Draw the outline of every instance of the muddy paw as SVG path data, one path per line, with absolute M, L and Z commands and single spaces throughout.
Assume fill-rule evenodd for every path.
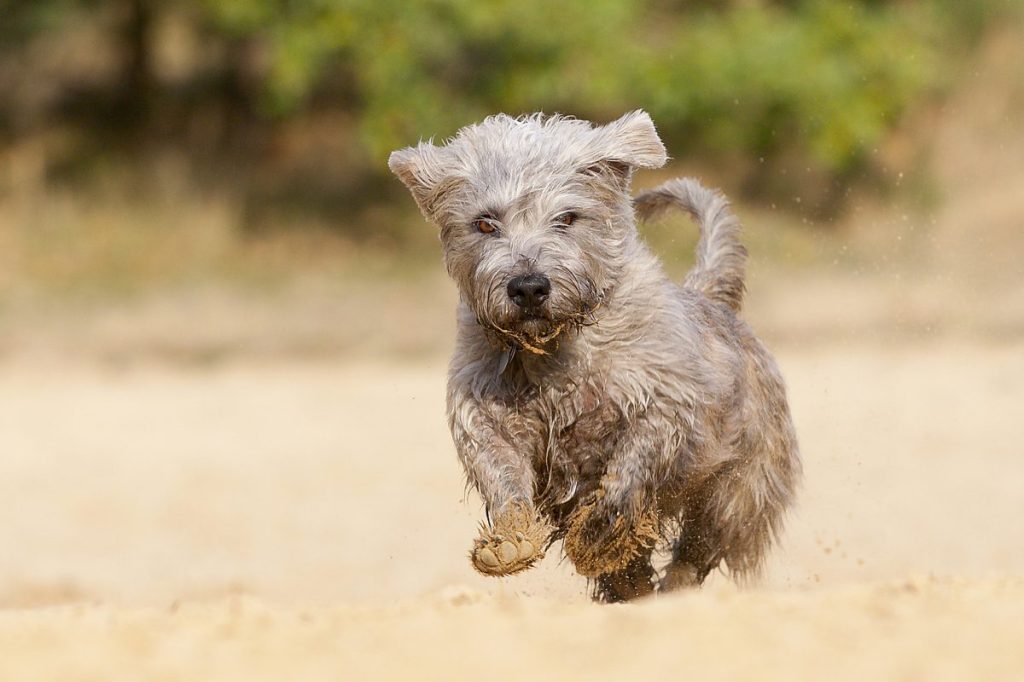
M 566 553 L 580 574 L 592 578 L 625 570 L 634 560 L 650 553 L 659 536 L 658 519 L 654 510 L 633 513 L 628 516 L 615 513 L 604 506 L 598 498 L 581 505 L 571 516 L 563 545 Z
M 507 536 L 485 532 L 483 536 L 477 539 L 471 554 L 471 558 L 475 569 L 483 574 L 497 576 L 514 574 L 530 567 L 544 555 L 542 549 L 520 532 Z
M 510 575 L 528 569 L 544 556 L 544 547 L 550 533 L 548 529 L 531 511 L 521 508 L 513 511 L 498 519 L 492 528 L 482 527 L 470 555 L 473 566 L 480 573 L 491 576 L 499 576 Z

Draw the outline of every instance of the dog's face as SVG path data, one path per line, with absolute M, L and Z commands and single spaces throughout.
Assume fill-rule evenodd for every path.
M 659 167 L 666 161 L 666 152 L 647 113 L 637 111 L 599 128 L 585 121 L 538 115 L 517 119 L 499 114 L 462 130 L 443 147 L 425 143 L 392 153 L 389 168 L 406 184 L 425 216 L 439 226 L 446 264 L 464 299 L 482 324 L 520 342 L 541 345 L 567 328 L 586 323 L 614 285 L 635 233 L 629 185 L 632 169 Z

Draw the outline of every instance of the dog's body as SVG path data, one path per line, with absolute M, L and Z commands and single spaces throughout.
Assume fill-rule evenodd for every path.
M 426 143 L 393 154 L 389 165 L 410 189 L 427 218 L 440 226 L 446 262 L 461 291 L 457 347 L 450 368 L 448 401 L 450 428 L 468 478 L 484 499 L 491 525 L 484 526 L 471 554 L 474 565 L 483 573 L 503 576 L 532 566 L 552 539 L 563 537 L 566 552 L 580 573 L 595 580 L 595 595 L 611 602 L 662 590 L 698 583 L 722 561 L 737 578 L 756 574 L 777 532 L 800 475 L 800 462 L 782 380 L 770 355 L 737 315 L 742 302 L 746 253 L 738 239 L 739 227 L 723 198 L 690 180 L 673 181 L 633 199 L 628 191 L 633 168 L 662 166 L 666 153 L 648 116 L 637 111 L 603 127 L 561 117 L 492 118 L 463 130 L 443 148 Z M 673 204 L 692 213 L 702 227 L 697 264 L 682 287 L 671 282 L 635 231 L 635 212 L 645 218 Z M 658 543 L 671 550 L 671 559 L 660 580 L 650 562 Z

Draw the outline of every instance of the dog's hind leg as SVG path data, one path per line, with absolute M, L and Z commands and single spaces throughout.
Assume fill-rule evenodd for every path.
M 735 460 L 721 469 L 704 483 L 702 489 L 688 501 L 680 535 L 674 544 L 671 559 L 659 584 L 659 591 L 699 586 L 710 572 L 724 562 L 733 580 L 745 582 L 758 577 L 767 553 L 781 529 L 784 512 L 793 493 L 794 480 L 791 468 L 787 465 L 772 469 L 775 465 L 761 456 L 746 462 Z
M 774 365 L 756 342 L 752 342 L 748 372 L 748 392 L 739 412 L 743 417 L 730 444 L 732 456 L 708 474 L 683 502 L 682 530 L 674 545 L 672 557 L 658 588 L 663 591 L 701 584 L 709 572 L 724 563 L 733 579 L 742 582 L 758 577 L 766 554 L 780 532 L 785 512 L 792 500 L 801 472 L 798 449 L 781 379 Z
M 680 534 L 673 545 L 671 559 L 659 584 L 661 592 L 701 585 L 709 573 L 724 563 L 731 577 L 740 581 L 746 581 L 757 576 L 780 521 L 783 505 L 771 500 L 771 493 L 765 490 L 765 475 L 758 466 L 750 466 L 734 461 L 722 467 L 687 501 Z
M 707 575 L 718 566 L 721 560 L 718 548 L 721 544 L 718 530 L 714 521 L 708 513 L 709 498 L 713 489 L 713 481 L 708 481 L 687 497 L 679 535 L 672 544 L 671 557 L 657 586 L 659 592 L 698 587 L 703 583 Z

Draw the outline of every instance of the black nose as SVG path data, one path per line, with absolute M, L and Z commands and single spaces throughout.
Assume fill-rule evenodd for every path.
M 548 278 L 539 274 L 529 274 L 512 278 L 507 285 L 507 293 L 516 305 L 522 308 L 530 308 L 537 307 L 547 299 L 550 292 L 550 282 Z

